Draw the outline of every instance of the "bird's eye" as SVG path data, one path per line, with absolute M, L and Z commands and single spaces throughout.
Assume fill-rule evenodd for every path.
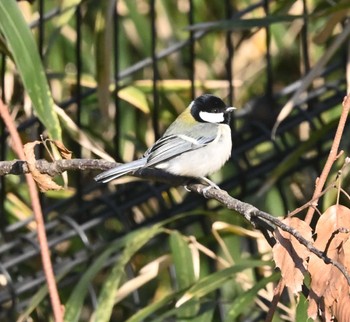
M 213 111 L 214 113 L 218 113 L 218 109 L 214 109 Z

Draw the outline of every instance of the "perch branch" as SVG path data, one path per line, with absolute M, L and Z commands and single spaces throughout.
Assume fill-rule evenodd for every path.
M 196 192 L 208 198 L 214 199 L 223 204 L 226 208 L 237 212 L 255 226 L 256 220 L 259 219 L 274 225 L 284 231 L 288 232 L 311 252 L 321 259 L 327 264 L 331 264 L 338 268 L 347 280 L 348 285 L 350 285 L 350 277 L 344 266 L 340 263 L 329 258 L 324 252 L 319 250 L 313 246 L 313 243 L 307 240 L 295 229 L 285 224 L 278 219 L 267 213 L 262 211 L 255 207 L 232 197 L 224 190 L 211 189 L 208 191 L 204 191 L 207 186 L 200 184 L 192 184 L 188 186 L 189 190 Z
M 161 181 L 172 185 L 187 184 L 187 188 L 191 191 L 200 194 L 207 198 L 214 199 L 224 205 L 227 209 L 234 210 L 248 221 L 256 228 L 263 232 L 267 241 L 272 245 L 273 239 L 267 232 L 271 232 L 277 227 L 289 233 L 293 236 L 303 245 L 327 264 L 332 264 L 340 270 L 347 280 L 350 286 L 350 277 L 343 265 L 333 260 L 327 256 L 321 251 L 314 247 L 312 243 L 308 241 L 295 229 L 285 224 L 278 219 L 267 213 L 262 211 L 255 207 L 232 197 L 224 190 L 211 189 L 205 192 L 206 185 L 195 183 L 189 183 L 190 178 L 177 177 L 156 169 L 145 169 L 142 171 L 137 172 L 132 175 L 146 179 Z M 51 162 L 39 159 L 36 163 L 37 169 L 41 172 L 54 176 L 68 170 L 106 170 L 119 165 L 116 163 L 102 160 L 86 159 L 75 159 L 71 160 L 59 160 Z M 6 161 L 0 162 L 0 175 L 9 174 L 21 174 L 29 172 L 25 161 L 20 161 Z
M 36 160 L 36 168 L 42 173 L 47 174 L 53 177 L 61 174 L 66 171 L 83 170 L 106 170 L 110 168 L 119 165 L 116 163 L 102 160 L 92 159 L 73 159 L 69 160 L 58 160 L 51 162 L 44 160 Z M 29 170 L 26 162 L 21 160 L 15 160 L 11 161 L 0 161 L 0 175 L 5 175 L 10 174 L 19 175 L 29 173 Z

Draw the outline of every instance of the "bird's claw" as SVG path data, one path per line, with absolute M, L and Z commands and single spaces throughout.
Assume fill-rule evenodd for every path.
M 201 179 L 207 183 L 208 183 L 208 186 L 206 187 L 201 191 L 204 197 L 207 198 L 209 197 L 206 195 L 208 191 L 212 188 L 219 190 L 221 190 L 221 188 L 213 182 L 207 178 L 205 177 L 200 177 L 200 179 Z M 186 186 L 188 185 L 184 185 L 185 190 L 189 192 L 191 192 L 191 190 Z M 200 192 L 200 190 L 197 191 Z
M 215 184 L 214 185 L 210 185 L 203 189 L 202 192 L 203 196 L 208 199 L 209 197 L 207 196 L 207 192 L 212 188 L 214 189 L 221 190 L 220 187 Z

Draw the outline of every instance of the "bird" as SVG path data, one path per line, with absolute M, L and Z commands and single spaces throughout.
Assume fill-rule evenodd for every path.
M 206 188 L 213 188 L 220 189 L 216 184 L 206 177 L 215 172 L 221 168 L 230 157 L 232 148 L 232 141 L 230 125 L 231 113 L 235 108 L 228 106 L 218 97 L 211 94 L 203 94 L 192 101 L 186 109 L 175 120 L 167 129 L 163 135 L 145 152 L 141 158 L 131 162 L 119 165 L 101 173 L 94 178 L 98 182 L 106 183 L 122 176 L 132 174 L 140 170 L 148 168 L 153 168 L 162 170 L 173 175 L 201 179 L 210 185 Z

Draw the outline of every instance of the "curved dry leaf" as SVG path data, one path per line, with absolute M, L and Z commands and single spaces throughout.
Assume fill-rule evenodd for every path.
M 171 259 L 170 255 L 164 255 L 157 258 L 140 269 L 139 274 L 135 277 L 129 280 L 118 289 L 116 296 L 115 303 L 117 303 L 150 281 L 158 276 L 160 272 L 169 267 L 171 263 Z
M 335 301 L 334 306 L 334 314 L 337 318 L 338 321 L 350 321 L 350 309 L 349 302 L 342 299 L 339 300 L 341 301 Z
M 62 141 L 56 140 L 50 140 L 57 148 L 59 152 L 63 159 L 71 160 L 72 156 L 72 151 L 71 151 L 65 147 L 65 146 Z
M 277 242 L 273 248 L 273 255 L 276 266 L 280 268 L 282 277 L 285 284 L 287 286 L 295 293 L 297 293 L 301 291 L 304 275 L 306 272 L 307 262 L 310 252 L 306 247 L 301 244 L 290 234 L 277 228 L 274 232 L 275 237 Z M 312 241 L 312 232 L 310 226 L 299 218 L 293 217 L 284 219 L 282 222 L 296 230 L 307 240 Z
M 24 148 L 23 146 L 25 156 L 29 171 L 38 185 L 41 192 L 45 192 L 49 190 L 59 190 L 63 189 L 60 185 L 56 184 L 49 175 L 40 173 L 40 171 L 36 168 L 35 163 L 36 165 L 36 160 L 34 150 L 35 145 L 42 143 L 39 141 L 33 141 L 35 142 L 30 142 L 24 145 Z
M 350 298 L 349 293 L 350 289 L 346 279 L 340 271 L 331 264 L 327 264 L 315 255 L 311 253 L 308 268 L 311 278 L 310 291 L 308 299 L 309 303 L 308 314 L 310 318 L 316 319 L 319 313 L 327 321 L 331 321 L 334 315 L 340 321 L 347 321 L 339 317 L 348 316 L 350 307 Z M 350 267 L 350 243 L 349 239 L 350 223 L 350 209 L 341 205 L 332 205 L 320 218 L 316 227 L 317 238 L 315 242 L 314 246 L 325 253 L 328 257 L 340 263 L 346 268 Z

